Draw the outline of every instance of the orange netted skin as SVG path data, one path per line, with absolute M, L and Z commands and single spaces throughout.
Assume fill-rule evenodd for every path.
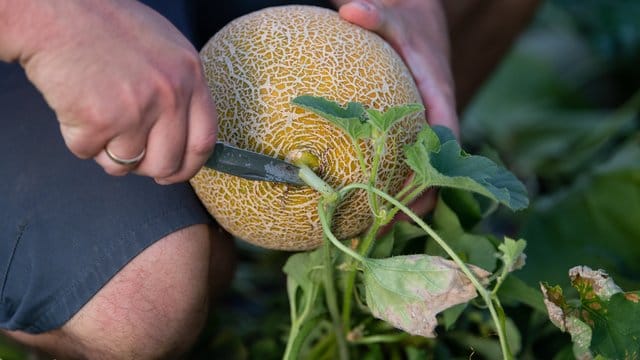
M 281 6 L 264 9 L 236 19 L 213 36 L 200 52 L 209 86 L 218 111 L 219 139 L 232 145 L 283 159 L 311 159 L 310 164 L 321 178 L 336 189 L 350 183 L 367 181 L 361 171 L 356 152 L 348 136 L 326 120 L 291 104 L 292 99 L 300 95 L 322 96 L 342 104 L 352 101 L 360 102 L 366 107 L 384 110 L 390 106 L 422 102 L 410 72 L 395 51 L 378 35 L 342 20 L 335 11 L 311 6 Z M 204 168 L 190 181 L 197 195 L 218 223 L 236 237 L 265 248 L 287 250 L 308 250 L 319 246 L 324 240 L 317 209 L 320 194 L 311 188 L 247 180 Z M 407 116 L 392 128 L 378 174 L 378 184 L 392 194 L 398 191 L 411 172 L 403 159 L 403 146 L 413 141 L 425 122 L 424 113 Z M 345 239 L 357 236 L 371 224 L 372 216 L 366 193 L 354 191 L 342 201 L 334 216 L 333 231 L 338 238 Z M 361 141 L 367 164 L 371 165 L 372 151 L 369 143 Z

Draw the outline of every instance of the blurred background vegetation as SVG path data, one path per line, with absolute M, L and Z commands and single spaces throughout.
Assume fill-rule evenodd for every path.
M 528 241 L 528 266 L 519 274 L 531 284 L 541 281 L 567 284 L 567 268 L 580 264 L 604 268 L 624 287 L 639 288 L 640 276 L 640 163 L 640 139 L 638 113 L 640 104 L 640 3 L 631 1 L 584 1 L 554 0 L 546 3 L 541 9 L 533 24 L 464 114 L 462 133 L 467 144 L 478 151 L 498 154 L 508 167 L 527 183 L 533 203 L 529 210 L 517 216 L 497 217 L 492 225 L 498 229 L 506 225 L 515 226 L 515 231 Z
M 522 179 L 529 189 L 532 203 L 529 209 L 515 214 L 500 210 L 481 224 L 482 231 L 524 238 L 528 241 L 526 267 L 515 274 L 524 282 L 511 284 L 520 287 L 520 298 L 508 303 L 507 312 L 513 320 L 513 331 L 519 334 L 520 359 L 572 359 L 569 338 L 551 325 L 542 309 L 535 305 L 539 300 L 538 283 L 543 281 L 568 287 L 568 269 L 579 264 L 605 269 L 624 290 L 640 290 L 640 48 L 640 2 L 631 0 L 547 0 L 539 10 L 531 25 L 462 115 L 462 135 L 465 149 L 502 162 Z M 192 359 L 277 359 L 282 355 L 289 319 L 282 266 L 289 254 L 256 249 L 240 243 L 240 263 L 233 287 L 220 304 Z M 482 339 L 487 326 L 473 309 L 468 309 L 460 325 L 437 340 L 423 341 L 420 347 L 409 347 L 399 358 L 419 359 L 440 358 L 492 358 L 493 346 Z M 0 360 L 28 359 L 28 354 L 0 340 Z M 378 352 L 373 349 L 368 358 L 379 359 Z M 529 302 L 521 297 L 530 293 Z

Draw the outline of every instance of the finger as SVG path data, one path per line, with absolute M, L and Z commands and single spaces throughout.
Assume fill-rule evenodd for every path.
M 97 163 L 103 167 L 108 174 L 116 176 L 122 176 L 132 171 L 143 162 L 146 155 L 146 143 L 148 130 L 145 128 L 132 128 L 115 135 L 113 138 L 106 142 L 100 152 L 94 158 Z M 128 164 L 123 164 L 118 160 L 127 161 L 141 157 L 145 156 L 138 161 Z
M 201 83 L 197 88 L 192 96 L 188 114 L 189 118 L 186 137 L 186 143 L 184 156 L 181 168 L 170 176 L 155 179 L 159 184 L 167 184 L 189 180 L 192 177 L 197 173 L 211 154 L 217 138 L 217 116 L 216 109 L 203 77 Z
M 405 50 L 403 56 L 412 73 L 426 109 L 427 119 L 430 125 L 442 125 L 450 128 L 456 136 L 459 136 L 459 126 L 455 103 L 455 92 L 451 73 L 446 57 L 435 54 L 428 55 L 430 50 L 418 48 Z
M 185 152 L 187 132 L 188 112 L 186 105 L 178 105 L 175 110 L 167 110 L 161 113 L 160 117 L 150 130 L 147 139 L 147 146 L 145 158 L 135 170 L 135 174 L 157 178 L 162 178 L 171 176 L 181 169 Z
M 345 20 L 368 30 L 379 32 L 383 30 L 385 26 L 384 15 L 373 3 L 365 1 L 353 1 L 342 5 L 339 9 L 339 15 Z
M 426 84 L 419 87 L 421 92 L 427 95 L 423 95 L 423 101 L 426 105 L 427 116 L 428 122 L 431 126 L 438 125 L 444 126 L 450 128 L 455 136 L 459 138 L 460 134 L 459 124 L 458 120 L 453 92 L 451 88 L 451 94 L 443 94 L 442 86 L 438 91 L 432 89 L 432 85 Z M 439 83 L 436 79 L 434 82 Z
M 88 159 L 96 157 L 104 148 L 113 135 L 107 128 L 94 128 L 92 132 L 90 128 L 74 125 L 68 125 L 69 122 L 59 119 L 60 123 L 60 130 L 65 143 L 68 149 L 76 156 L 82 159 Z

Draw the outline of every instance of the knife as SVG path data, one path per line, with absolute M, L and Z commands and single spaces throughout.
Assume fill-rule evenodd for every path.
M 299 169 L 298 167 L 286 161 L 255 152 L 238 148 L 222 142 L 217 142 L 210 158 L 206 161 L 204 165 L 209 168 L 232 175 L 252 180 L 275 182 L 285 183 L 298 186 L 303 186 L 307 184 L 298 176 Z

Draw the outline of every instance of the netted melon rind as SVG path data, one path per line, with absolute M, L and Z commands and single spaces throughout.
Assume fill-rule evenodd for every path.
M 381 110 L 393 105 L 422 102 L 409 71 L 394 50 L 378 36 L 340 19 L 335 11 L 311 6 L 283 6 L 264 9 L 234 20 L 214 36 L 200 51 L 209 85 L 218 110 L 219 139 L 239 147 L 283 158 L 296 151 L 309 151 L 320 159 L 319 175 L 334 187 L 364 180 L 352 144 L 346 135 L 325 120 L 291 105 L 291 101 L 295 96 L 306 94 L 325 97 L 342 104 L 353 101 Z M 207 209 L 225 229 L 237 237 L 262 247 L 286 250 L 304 250 L 317 247 L 322 241 L 322 232 L 317 213 L 318 193 L 307 187 L 296 187 L 266 182 L 250 181 L 203 168 L 190 182 Z M 380 185 L 389 184 L 389 193 L 395 193 L 407 178 L 409 170 L 402 160 L 402 145 L 412 141 L 425 120 L 423 113 L 406 118 L 393 128 L 379 172 Z M 344 239 L 358 235 L 371 223 L 371 214 L 365 193 L 353 193 L 338 209 L 333 227 L 336 235 Z M 363 145 L 368 156 L 372 153 Z

